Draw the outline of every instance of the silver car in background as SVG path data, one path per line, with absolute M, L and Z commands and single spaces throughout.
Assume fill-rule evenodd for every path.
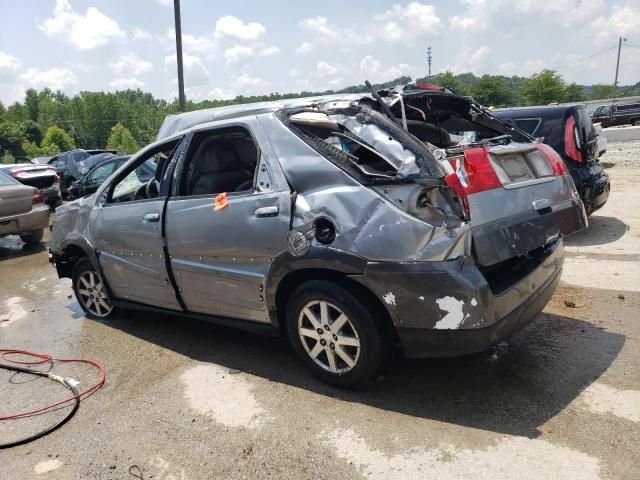
M 49 224 L 49 208 L 44 204 L 45 199 L 43 194 L 36 188 L 24 185 L 0 171 L 0 237 L 11 235 L 19 235 L 22 241 L 28 244 L 39 243 L 43 238 L 44 230 Z
M 286 335 L 304 364 L 323 381 L 345 387 L 363 386 L 375 379 L 385 361 L 398 349 L 407 357 L 448 356 L 480 351 L 515 332 L 541 311 L 558 285 L 564 256 L 562 236 L 585 227 L 586 216 L 571 179 L 558 156 L 544 145 L 514 142 L 487 122 L 474 123 L 482 116 L 457 96 L 442 96 L 425 103 L 417 91 L 410 97 L 391 93 L 383 100 L 368 96 L 338 96 L 225 107 L 167 117 L 157 142 L 143 149 L 114 173 L 94 194 L 58 208 L 50 243 L 51 259 L 61 277 L 72 277 L 76 297 L 87 316 L 106 320 L 119 308 L 156 310 L 276 335 Z M 431 124 L 419 105 L 428 105 L 432 112 L 453 107 L 460 130 L 478 129 L 472 144 Z M 151 160 L 156 166 L 155 177 L 147 181 L 139 167 Z M 394 119 L 388 110 L 407 112 L 410 106 L 415 118 Z

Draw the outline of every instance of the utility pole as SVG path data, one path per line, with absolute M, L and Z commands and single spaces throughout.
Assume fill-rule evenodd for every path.
M 427 51 L 428 72 L 428 76 L 427 78 L 428 82 L 431 82 L 431 74 L 432 54 L 432 50 L 431 46 L 428 46 Z
M 181 30 L 180 0 L 174 0 L 175 29 L 176 39 L 176 50 L 178 77 L 179 101 L 179 111 L 184 112 L 186 107 L 185 106 L 184 78 L 183 73 L 182 39 Z
M 626 38 L 620 37 L 619 38 L 618 51 L 617 55 L 617 59 L 615 77 L 612 95 L 612 99 L 615 99 L 615 96 L 618 83 L 618 79 L 619 69 L 621 50 L 622 42 L 627 40 Z

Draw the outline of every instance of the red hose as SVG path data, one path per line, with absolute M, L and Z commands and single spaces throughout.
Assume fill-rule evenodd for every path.
M 38 365 L 49 362 L 74 363 L 83 363 L 91 365 L 99 371 L 99 380 L 88 388 L 59 402 L 29 411 L 0 416 L 0 421 L 19 418 L 41 413 L 43 413 L 89 395 L 103 386 L 106 378 L 104 369 L 101 364 L 93 360 L 81 358 L 63 358 L 53 357 L 52 355 L 34 352 L 18 349 L 0 349 L 0 358 L 7 362 L 22 365 Z M 37 360 L 22 361 L 9 358 L 10 355 L 22 355 L 39 359 Z

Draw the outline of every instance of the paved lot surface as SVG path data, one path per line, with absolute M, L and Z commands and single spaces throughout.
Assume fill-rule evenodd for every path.
M 107 369 L 107 385 L 83 403 L 77 415 L 60 430 L 31 444 L 0 452 L 0 479 L 55 478 L 134 479 L 128 468 L 137 464 L 144 479 L 265 478 L 379 478 L 640 479 L 640 176 L 638 163 L 608 158 L 614 191 L 608 204 L 593 216 L 590 229 L 568 240 L 564 282 L 544 312 L 509 342 L 488 352 L 463 358 L 404 362 L 366 392 L 344 392 L 321 384 L 307 375 L 285 342 L 174 317 L 132 312 L 108 324 L 84 318 L 71 294 L 70 281 L 59 281 L 48 263 L 45 247 L 28 251 L 14 238 L 0 239 L 0 348 L 25 348 L 61 356 L 85 356 L 101 361 Z M 44 404 L 67 394 L 60 386 L 47 380 L 32 380 L 0 370 L 0 414 Z M 65 414 L 60 410 L 50 415 L 0 424 L 0 442 L 31 432 Z M 95 378 L 90 369 L 56 366 L 57 372 L 73 375 L 87 385 Z

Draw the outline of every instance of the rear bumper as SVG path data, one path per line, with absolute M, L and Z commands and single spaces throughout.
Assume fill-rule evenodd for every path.
M 34 206 L 30 212 L 10 217 L 6 217 L 0 218 L 0 236 L 18 234 L 48 227 L 49 221 L 49 208 L 43 204 L 39 204 Z
M 510 336 L 525 325 L 541 311 L 553 294 L 559 282 L 564 256 L 563 243 L 559 240 L 548 247 L 535 261 L 535 265 L 527 267 L 508 287 L 499 289 L 482 274 L 472 259 L 447 262 L 427 262 L 404 264 L 369 264 L 361 281 L 382 299 L 394 323 L 395 328 L 406 357 L 437 357 L 461 355 L 485 350 L 497 342 Z
M 43 194 L 46 202 L 53 202 L 57 201 L 61 199 L 61 193 L 59 185 L 55 185 L 44 189 L 40 189 Z
M 608 199 L 610 191 L 610 180 L 602 165 L 598 161 L 587 165 L 580 165 L 576 166 L 574 161 L 571 166 L 571 175 L 585 207 L 587 214 L 591 214 L 603 206 Z

